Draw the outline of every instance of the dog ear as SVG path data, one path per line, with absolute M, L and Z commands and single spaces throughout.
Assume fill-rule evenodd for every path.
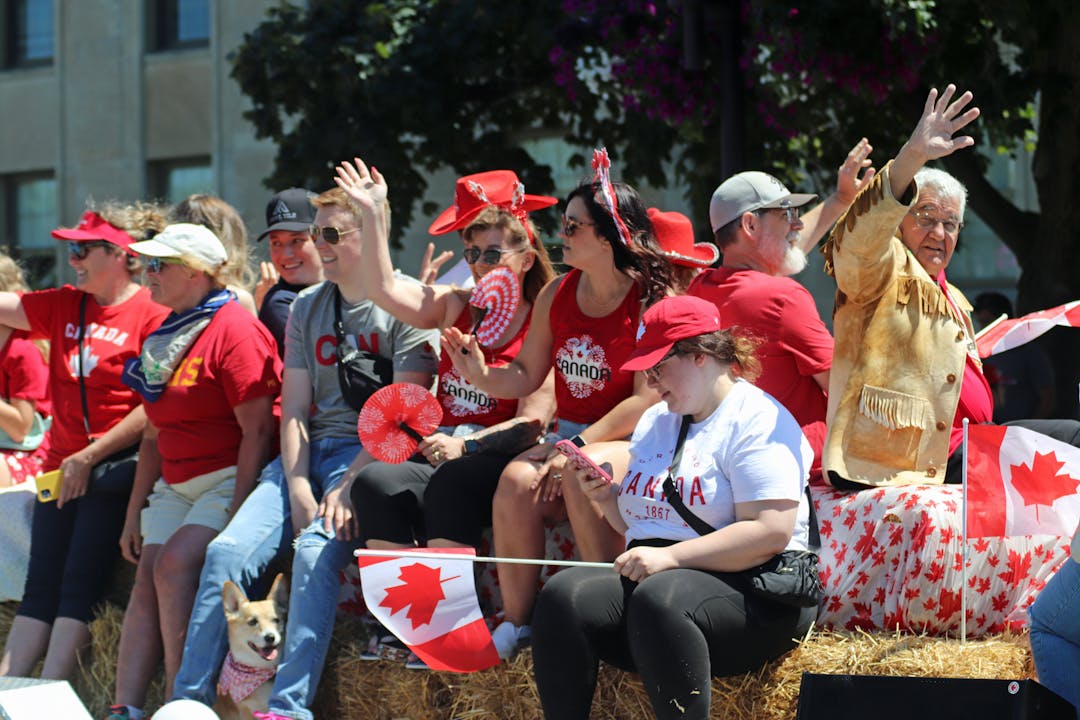
M 283 574 L 279 573 L 276 577 L 272 585 L 268 596 L 274 602 L 283 617 L 287 612 L 289 603 L 289 591 L 287 583 Z
M 234 614 L 238 611 L 240 605 L 247 602 L 247 598 L 245 594 L 236 584 L 231 581 L 225 581 L 222 588 L 222 595 L 224 610 L 227 616 Z

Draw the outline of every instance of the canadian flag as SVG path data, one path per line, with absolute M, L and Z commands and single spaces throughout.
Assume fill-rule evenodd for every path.
M 1028 314 L 1019 318 L 1002 320 L 988 326 L 975 339 L 980 358 L 986 358 L 1024 344 L 1033 340 L 1058 325 L 1080 327 L 1080 299 L 1057 307 Z
M 1080 449 L 1033 431 L 1013 426 L 973 425 L 968 428 L 967 460 L 968 464 L 967 521 L 969 537 L 1032 535 L 1072 536 L 1080 519 Z
M 396 556 L 365 555 L 364 549 L 357 551 L 363 595 L 368 608 L 382 624 L 403 642 L 432 669 L 459 672 L 471 672 L 486 669 L 498 664 L 499 658 L 477 601 L 471 557 L 476 555 L 472 549 L 446 549 L 426 548 L 418 551 L 400 550 Z

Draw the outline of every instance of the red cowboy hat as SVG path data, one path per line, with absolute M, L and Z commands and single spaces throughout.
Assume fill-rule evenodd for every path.
M 671 263 L 682 266 L 703 268 L 711 266 L 719 257 L 719 249 L 711 243 L 695 243 L 692 222 L 684 215 L 677 212 L 664 212 L 654 208 L 648 208 L 648 216 L 652 223 L 663 255 L 667 257 Z
M 525 194 L 523 185 L 512 170 L 494 170 L 461 177 L 455 183 L 454 205 L 441 213 L 430 226 L 429 234 L 438 235 L 465 228 L 484 208 L 492 205 L 508 210 L 526 213 L 552 206 L 558 202 L 557 198 Z

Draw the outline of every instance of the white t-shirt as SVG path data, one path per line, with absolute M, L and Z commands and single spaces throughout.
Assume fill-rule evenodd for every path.
M 814 453 L 796 421 L 779 402 L 747 381 L 739 380 L 711 416 L 690 426 L 674 481 L 686 508 L 717 530 L 735 521 L 735 504 L 766 500 L 798 500 L 799 508 L 794 534 L 786 549 L 807 550 L 809 507 L 805 488 Z M 663 401 L 647 409 L 638 423 L 631 439 L 629 469 L 621 484 L 618 501 L 619 510 L 628 527 L 626 541 L 651 538 L 681 541 L 698 537 L 663 496 L 662 484 L 673 456 L 683 416 L 671 412 Z

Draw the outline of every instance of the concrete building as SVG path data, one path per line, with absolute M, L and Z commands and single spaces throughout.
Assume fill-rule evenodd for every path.
M 62 247 L 47 234 L 56 225 L 76 223 L 88 200 L 155 198 L 175 200 L 197 190 L 224 196 L 240 210 L 251 228 L 261 227 L 268 192 L 260 181 L 270 173 L 275 149 L 270 143 L 256 141 L 251 126 L 241 116 L 247 104 L 230 75 L 226 56 L 264 16 L 270 0 L 0 0 L 0 40 L 3 68 L 0 72 L 0 103 L 6 119 L 0 125 L 0 221 L 6 249 L 21 259 L 37 286 L 50 286 L 71 278 Z

